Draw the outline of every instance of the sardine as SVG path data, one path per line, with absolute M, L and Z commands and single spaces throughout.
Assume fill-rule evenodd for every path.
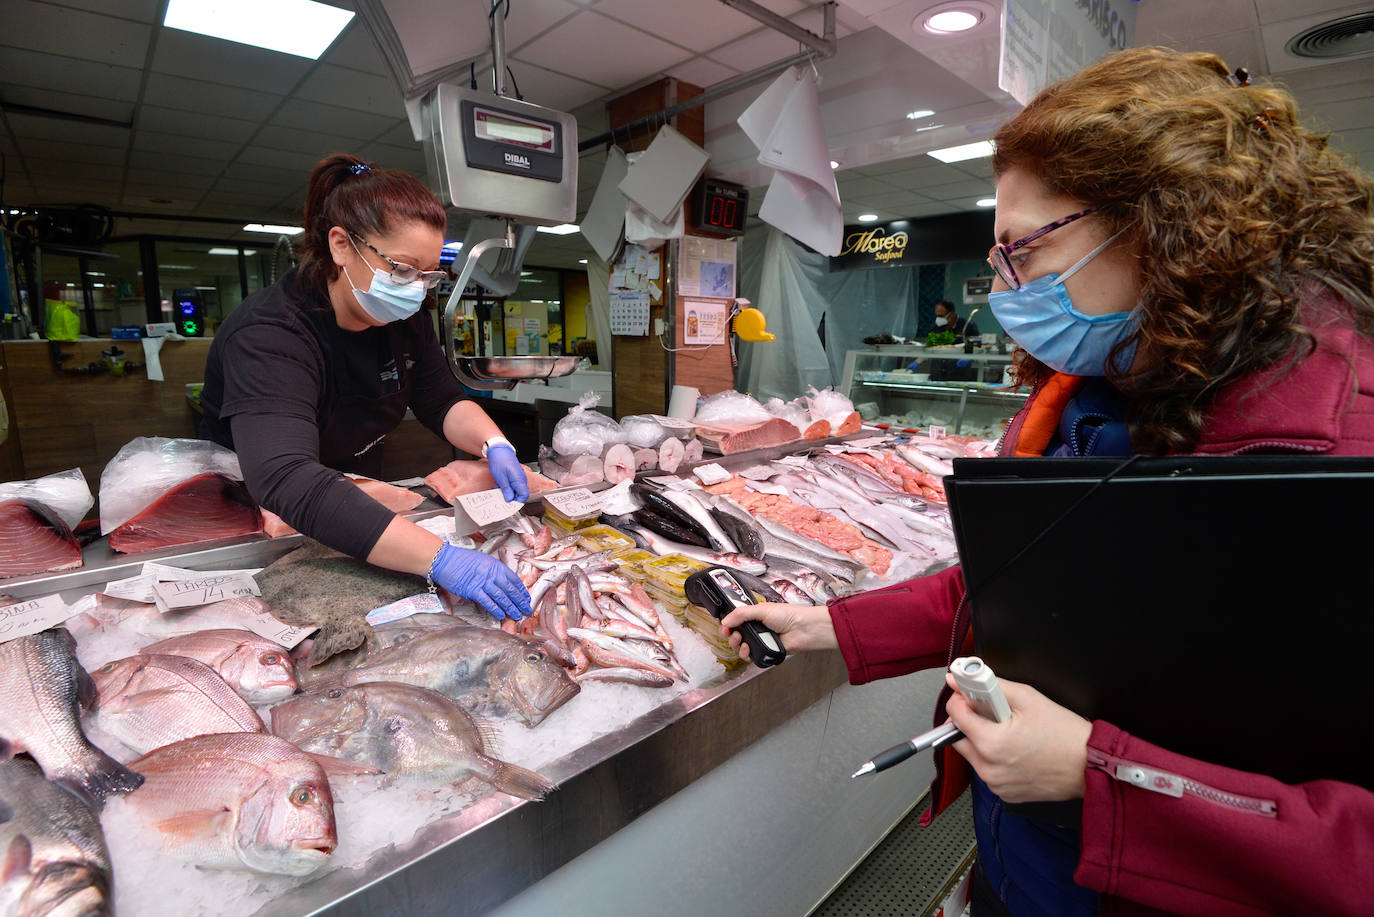
M 145 654 L 166 654 L 187 657 L 209 665 L 218 674 L 245 700 L 253 704 L 268 704 L 283 700 L 295 693 L 298 687 L 293 660 L 286 648 L 251 631 L 230 629 L 212 629 L 152 643 L 140 651 Z
M 265 731 L 265 726 L 255 710 L 206 664 L 183 656 L 139 654 L 107 663 L 90 673 L 99 692 L 94 710 L 99 726 L 139 754 L 193 736 L 220 733 Z
M 440 629 L 370 655 L 366 662 L 340 673 L 339 682 L 346 686 L 379 681 L 401 682 L 440 691 L 473 713 L 495 716 L 512 715 L 532 728 L 578 693 L 579 688 L 556 661 L 551 660 L 536 642 L 492 628 L 470 625 Z
M 100 806 L 109 794 L 130 792 L 142 784 L 143 778 L 89 742 L 79 724 L 81 703 L 94 699 L 95 687 L 76 659 L 74 639 L 66 629 L 59 627 L 0 643 L 0 739 L 7 741 L 13 753 L 26 752 L 40 765 L 46 777 L 82 793 Z
M 4 872 L 0 879 L 0 909 L 4 914 L 61 917 L 107 917 L 112 914 L 111 863 L 99 818 L 77 795 L 45 779 L 39 766 L 27 758 L 17 758 L 0 763 L 0 805 L 10 813 L 0 824 L 0 850 L 5 851 Z
M 326 863 L 338 844 L 330 786 L 320 762 L 288 741 L 265 732 L 198 736 L 157 749 L 132 762 L 147 779 L 141 788 L 129 797 L 129 804 L 162 833 L 164 850 L 187 858 L 201 866 L 297 876 L 309 875 Z
M 539 774 L 498 759 L 488 753 L 495 732 L 444 694 L 424 688 L 387 681 L 321 689 L 279 704 L 271 710 L 271 731 L 309 753 L 349 759 L 374 767 L 390 777 L 410 775 L 455 782 L 474 777 L 502 792 L 525 799 L 541 799 L 554 785 Z

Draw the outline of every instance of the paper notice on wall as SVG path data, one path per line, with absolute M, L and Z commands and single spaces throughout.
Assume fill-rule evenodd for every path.
M 696 236 L 685 236 L 681 242 L 682 265 L 679 275 L 678 291 L 684 297 L 710 297 L 733 298 L 735 294 L 735 276 L 737 261 L 737 242 L 732 239 L 713 239 Z
M 728 314 L 728 307 L 726 303 L 701 300 L 685 299 L 684 304 L 684 330 L 683 343 L 687 345 L 710 345 L 725 343 Z

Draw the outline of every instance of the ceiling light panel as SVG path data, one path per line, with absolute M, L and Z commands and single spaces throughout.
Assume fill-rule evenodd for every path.
M 310 0 L 170 0 L 163 24 L 167 27 L 315 60 L 328 48 L 353 18 L 353 12 Z
M 991 142 L 986 140 L 973 143 L 931 151 L 927 155 L 945 163 L 952 163 L 989 156 L 993 155 L 993 147 Z

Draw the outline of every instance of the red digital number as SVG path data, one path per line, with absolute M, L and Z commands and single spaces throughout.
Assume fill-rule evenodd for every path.
M 712 225 L 721 225 L 722 207 L 722 200 L 718 197 L 713 197 L 710 202 L 710 210 L 708 219 L 708 223 Z
M 728 228 L 733 228 L 736 224 L 736 217 L 738 202 L 733 200 L 726 201 L 724 212 L 724 221 L 721 225 Z

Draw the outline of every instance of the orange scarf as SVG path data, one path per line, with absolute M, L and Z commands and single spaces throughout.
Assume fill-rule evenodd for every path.
M 1029 403 L 1014 448 L 1014 457 L 1038 457 L 1044 455 L 1056 433 L 1061 416 L 1070 401 L 1087 381 L 1088 377 L 1055 372 L 1036 392 Z

